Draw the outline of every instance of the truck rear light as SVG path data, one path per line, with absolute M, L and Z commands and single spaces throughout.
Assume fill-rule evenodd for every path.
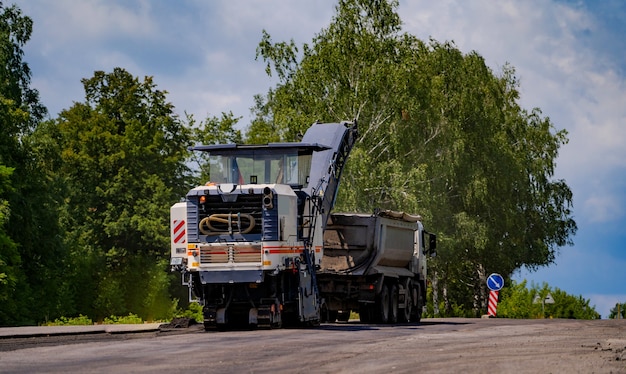
M 264 207 L 269 210 L 273 208 L 273 194 L 272 190 L 268 187 L 266 186 L 263 190 L 263 198 L 262 202 Z

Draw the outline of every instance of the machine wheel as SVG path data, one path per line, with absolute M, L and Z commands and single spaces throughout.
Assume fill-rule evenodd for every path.
M 336 310 L 329 310 L 328 313 L 328 322 L 331 323 L 335 323 L 337 319 L 338 315 L 338 311 Z
M 348 322 L 350 317 L 351 311 L 349 310 L 345 310 L 347 311 L 342 311 L 338 312 L 337 317 L 338 318 L 336 318 L 338 322 Z
M 320 310 L 320 322 L 323 323 L 328 323 L 329 321 L 329 311 L 326 303 L 324 302 L 321 307 Z
M 392 284 L 394 285 L 390 285 L 389 310 L 389 323 L 394 324 L 398 322 L 398 288 L 397 284 Z
M 359 308 L 359 312 L 360 322 L 366 324 L 368 324 L 372 322 L 372 315 L 373 309 L 371 304 L 360 304 Z
M 377 311 L 376 316 L 377 314 L 377 322 L 380 323 L 385 324 L 389 322 L 389 313 L 390 299 L 389 288 L 385 283 L 382 287 L 381 292 L 376 303 Z
M 217 315 L 216 308 L 212 307 L 205 306 L 204 308 L 203 306 L 203 322 L 204 330 L 206 331 L 210 331 L 217 330 L 216 313 Z
M 404 285 L 405 291 L 405 306 L 402 310 L 400 314 L 400 321 L 406 323 L 410 322 L 413 309 L 414 298 L 413 293 L 413 289 L 410 279 L 407 279 Z

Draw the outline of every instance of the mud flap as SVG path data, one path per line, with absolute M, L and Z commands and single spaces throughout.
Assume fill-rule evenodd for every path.
M 316 293 L 316 289 L 313 284 L 313 278 L 308 270 L 306 265 L 302 264 L 301 263 L 299 271 L 299 308 L 300 320 L 301 322 L 312 321 L 319 321 L 320 317 L 319 298 Z

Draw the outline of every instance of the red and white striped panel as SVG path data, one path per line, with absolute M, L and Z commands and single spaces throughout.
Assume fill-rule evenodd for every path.
M 488 309 L 488 314 L 491 318 L 491 316 L 495 317 L 496 315 L 498 300 L 499 291 L 495 291 L 491 290 L 489 294 Z
M 173 220 L 172 231 L 173 243 L 176 244 L 184 244 L 186 241 L 186 229 L 185 220 Z

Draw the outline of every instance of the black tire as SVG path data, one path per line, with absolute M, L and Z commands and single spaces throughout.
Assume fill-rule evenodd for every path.
M 389 322 L 389 316 L 390 312 L 389 309 L 390 303 L 390 299 L 389 288 L 385 283 L 382 287 L 380 294 L 376 302 L 376 315 L 378 323 L 385 324 Z
M 328 323 L 329 321 L 329 311 L 327 307 L 326 303 L 323 303 L 320 309 L 320 322 L 323 323 Z
M 420 283 L 415 283 L 413 287 L 413 295 L 417 296 L 415 301 L 414 299 L 414 309 L 412 315 L 412 321 L 415 322 L 419 323 L 421 319 L 422 311 L 424 303 L 424 299 L 421 291 L 421 287 Z
M 404 302 L 405 308 L 401 309 L 400 316 L 400 321 L 404 323 L 409 323 L 411 320 L 413 309 L 413 304 L 414 300 L 413 295 L 413 289 L 410 279 L 405 282 L 404 286 L 405 290 L 405 304 Z
M 336 310 L 329 310 L 328 313 L 328 322 L 331 323 L 335 323 L 337 319 L 338 315 L 338 311 Z
M 350 317 L 351 311 L 349 310 L 345 311 L 339 311 L 336 318 L 338 322 L 348 322 Z
M 398 288 L 397 284 L 392 284 L 394 285 L 390 285 L 389 306 L 389 318 L 388 323 L 394 324 L 398 322 Z
M 359 312 L 360 322 L 366 324 L 370 324 L 373 320 L 372 315 L 373 309 L 371 305 L 372 304 L 361 304 L 359 307 Z

